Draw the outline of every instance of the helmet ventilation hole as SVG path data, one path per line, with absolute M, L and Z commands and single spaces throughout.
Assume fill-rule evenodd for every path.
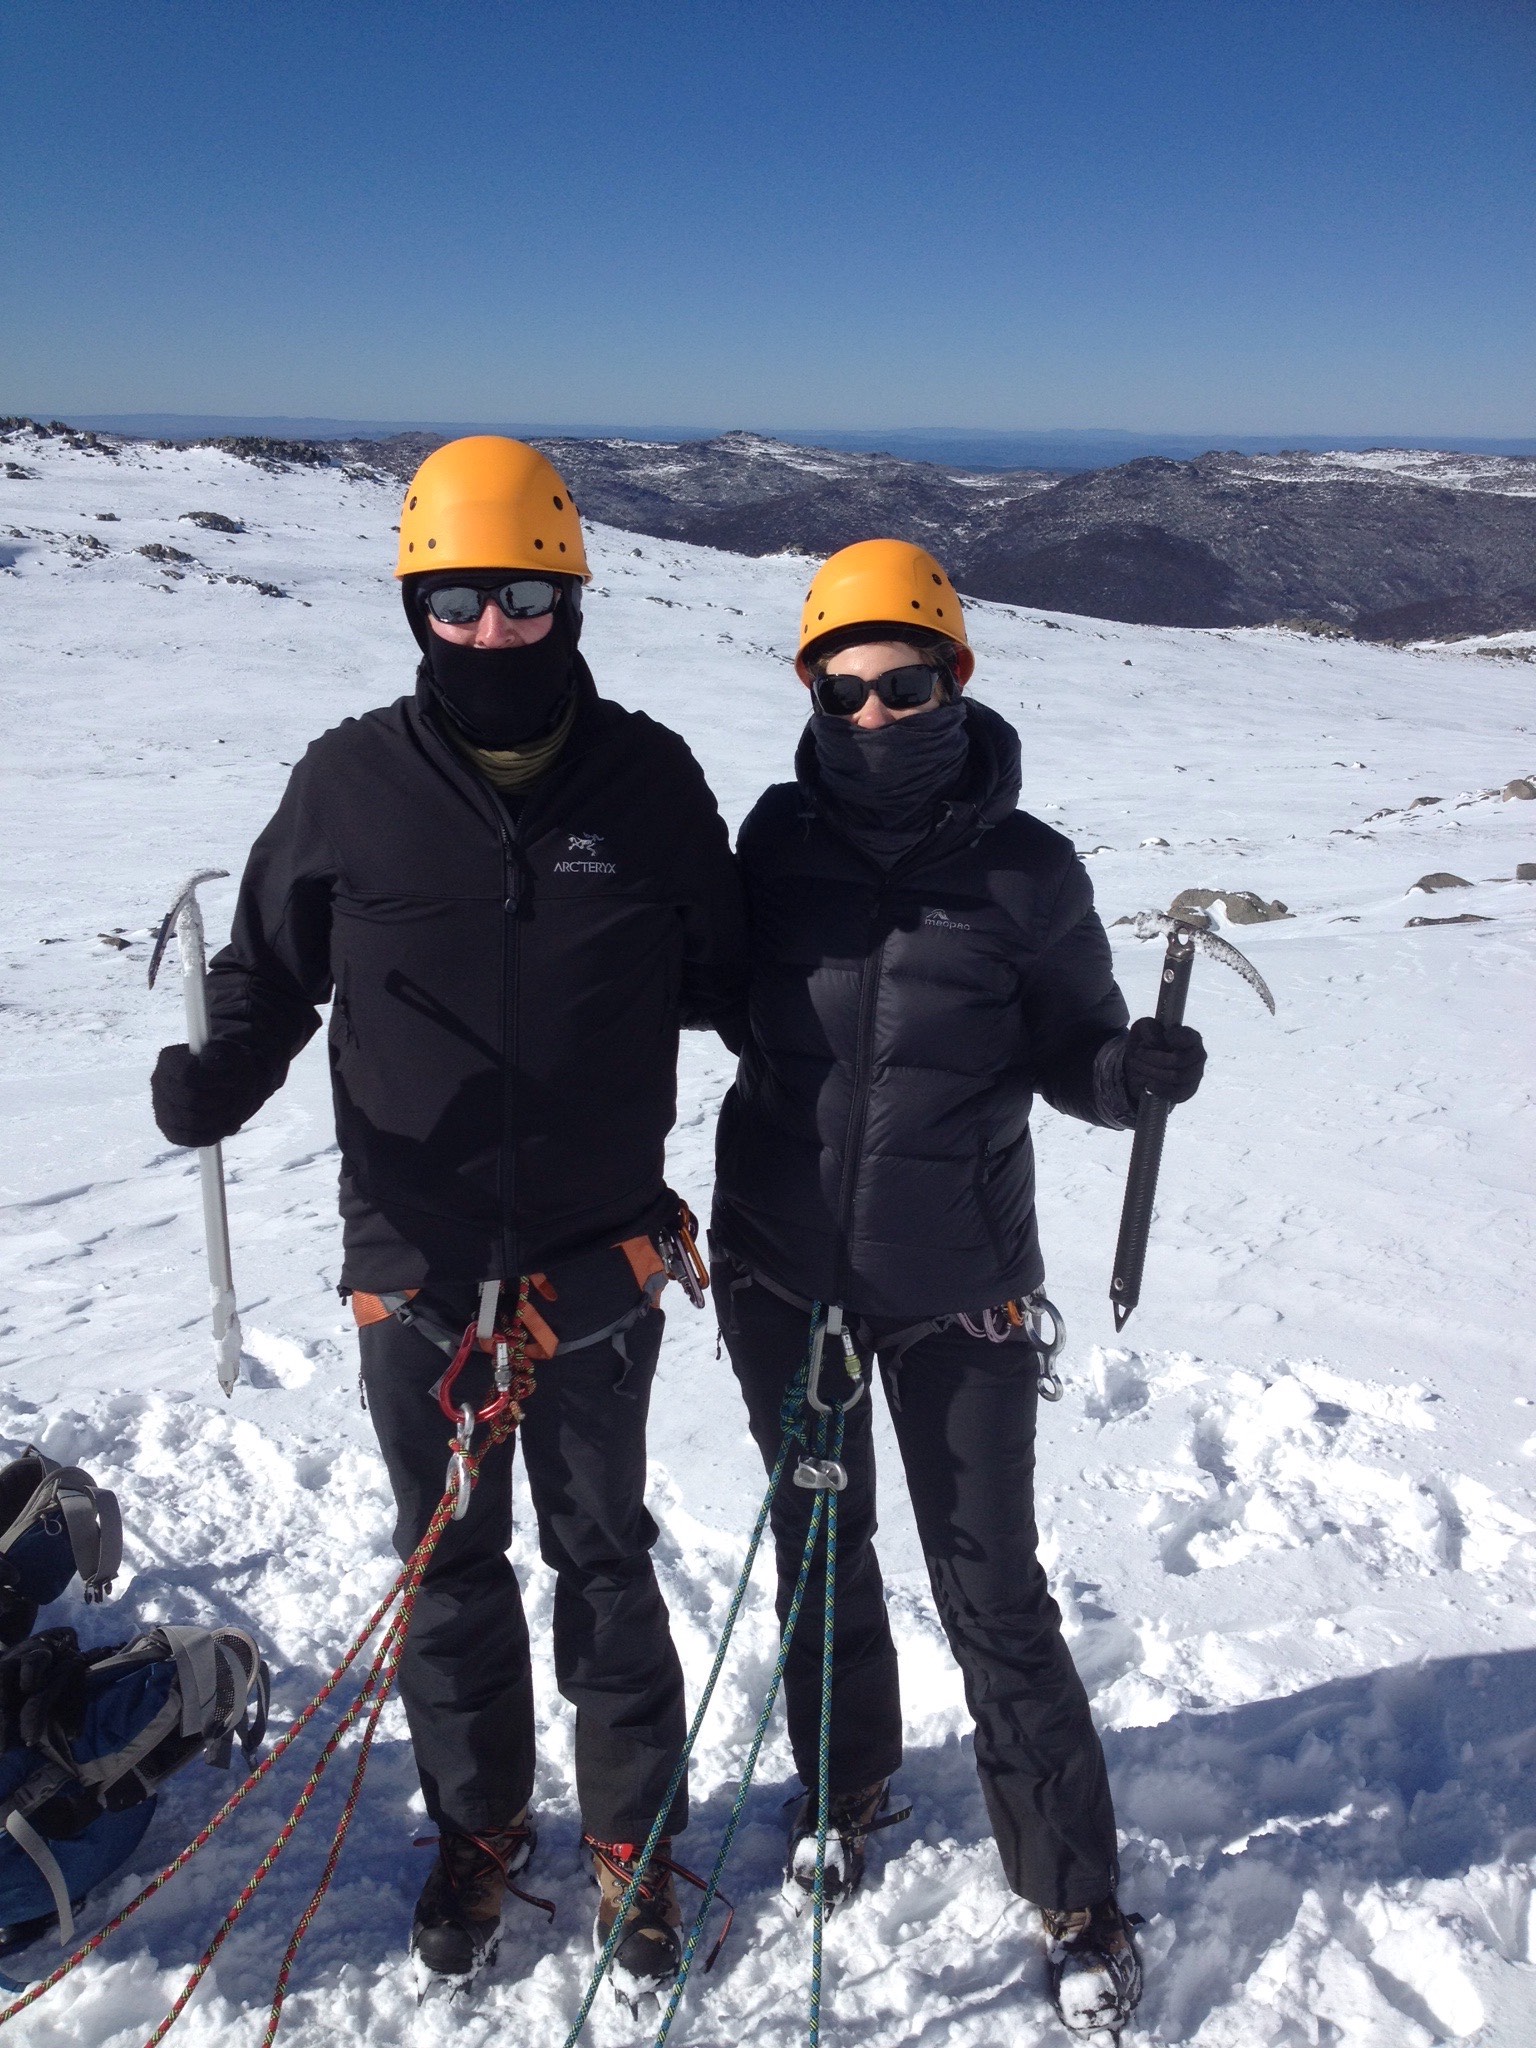
M 435 549 L 436 543 L 435 538 L 429 538 L 427 543 L 428 549 Z
M 554 495 L 553 500 L 554 508 L 558 511 L 563 510 L 563 499 L 558 495 Z
M 408 509 L 415 510 L 418 502 L 417 497 L 413 495 L 410 499 Z
M 536 550 L 542 550 L 544 545 L 544 540 L 536 538 L 534 542 L 534 546 Z

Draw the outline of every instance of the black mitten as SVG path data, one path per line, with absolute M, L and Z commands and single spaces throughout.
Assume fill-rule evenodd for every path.
M 272 1065 L 240 1040 L 214 1038 L 195 1056 L 184 1043 L 161 1049 L 151 1079 L 152 1108 L 159 1130 L 175 1145 L 202 1148 L 233 1135 L 255 1113 L 275 1087 Z
M 1153 1017 L 1142 1017 L 1129 1026 L 1123 1068 L 1125 1088 L 1133 1105 L 1138 1104 L 1146 1091 L 1175 1105 L 1190 1100 L 1200 1085 L 1207 1056 L 1200 1033 L 1188 1025 L 1166 1026 Z

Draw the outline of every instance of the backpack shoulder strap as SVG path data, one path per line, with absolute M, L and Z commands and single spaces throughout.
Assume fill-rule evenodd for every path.
M 57 1916 L 60 1943 L 67 1943 L 73 1935 L 75 1923 L 67 1884 L 57 1859 L 46 1841 L 16 1809 L 6 1816 L 5 1830 L 35 1865 L 49 1887 Z
M 63 1516 L 76 1569 L 83 1581 L 87 1601 L 101 1601 L 122 1565 L 122 1522 L 116 1494 L 99 1486 L 80 1467 L 63 1467 L 32 1447 L 27 1454 L 38 1462 L 42 1477 L 18 1514 L 0 1534 L 0 1554 L 7 1553 L 44 1512 L 56 1507 Z
M 70 1540 L 72 1553 L 88 1602 L 101 1602 L 120 1569 L 122 1557 L 122 1521 L 116 1494 L 98 1486 L 79 1468 L 67 1468 L 55 1474 L 52 1481 Z

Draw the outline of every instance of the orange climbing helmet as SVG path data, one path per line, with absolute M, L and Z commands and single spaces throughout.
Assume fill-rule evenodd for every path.
M 580 521 L 567 484 L 545 457 L 527 444 L 502 436 L 478 435 L 457 439 L 432 452 L 421 464 L 407 490 L 401 516 L 396 577 L 453 569 L 512 569 L 578 576 L 590 581 Z
M 850 627 L 889 627 L 892 639 L 915 626 L 951 641 L 960 652 L 955 671 L 960 684 L 968 681 L 974 669 L 961 606 L 950 579 L 935 558 L 920 546 L 892 539 L 876 539 L 853 544 L 836 553 L 816 572 L 807 595 L 801 621 L 796 667 L 802 681 L 811 681 L 809 664 L 819 642 Z

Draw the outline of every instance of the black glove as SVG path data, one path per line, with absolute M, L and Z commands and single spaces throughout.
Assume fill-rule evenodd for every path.
M 201 1149 L 232 1135 L 257 1111 L 278 1082 L 270 1064 L 241 1041 L 215 1038 L 196 1056 L 185 1043 L 161 1048 L 151 1079 L 153 1114 L 160 1130 L 173 1144 Z
M 1133 1106 L 1139 1104 L 1145 1091 L 1172 1104 L 1185 1103 L 1197 1092 L 1207 1057 L 1201 1036 L 1194 1028 L 1183 1025 L 1168 1027 L 1151 1017 L 1142 1017 L 1130 1026 L 1126 1045 L 1123 1070 L 1125 1088 Z
M 19 1744 L 34 1745 L 42 1739 L 50 1720 L 56 1720 L 70 1733 L 76 1732 L 84 1698 L 84 1682 L 89 1666 L 72 1628 L 57 1628 L 41 1632 L 0 1655 L 0 1747 L 8 1749 Z

